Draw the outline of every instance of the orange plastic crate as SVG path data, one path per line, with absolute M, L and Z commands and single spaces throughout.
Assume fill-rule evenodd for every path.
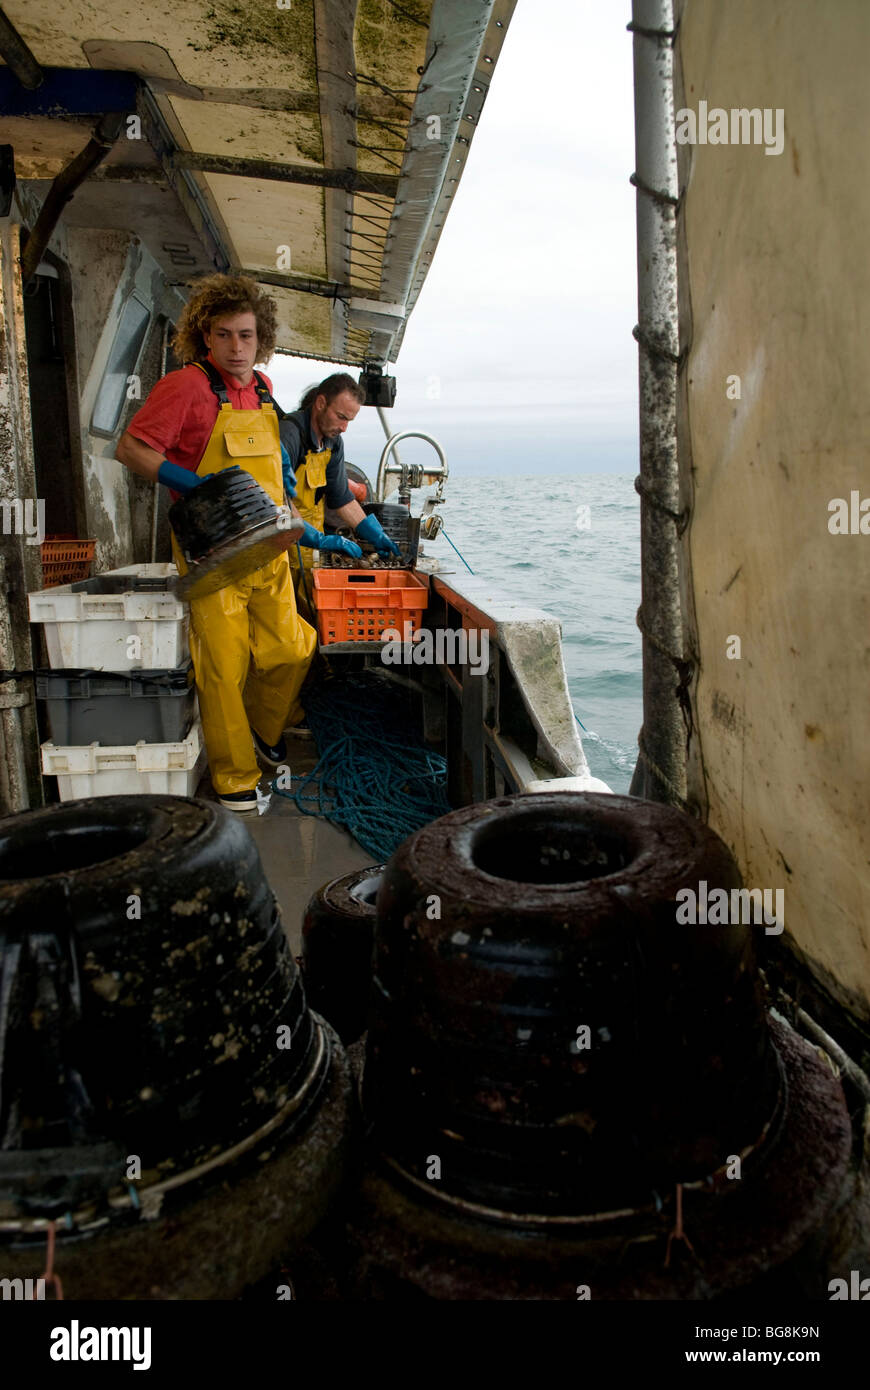
M 44 588 L 75 582 L 88 578 L 96 544 L 95 539 L 81 539 L 69 536 L 51 536 L 45 538 L 41 545 L 41 554 Z
M 322 645 L 346 642 L 379 642 L 384 630 L 394 629 L 405 635 L 405 623 L 409 634 L 419 626 L 428 601 L 428 583 L 407 570 L 354 570 L 315 568 L 313 570 L 319 639 Z

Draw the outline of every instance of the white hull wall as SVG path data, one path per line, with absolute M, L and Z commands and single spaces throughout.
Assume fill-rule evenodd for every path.
M 870 6 L 863 0 L 689 0 L 683 7 L 676 49 L 676 107 L 771 108 L 784 110 L 784 150 L 767 156 L 762 145 L 687 145 L 680 148 L 680 186 L 686 190 L 680 222 L 680 309 L 683 346 L 690 343 L 678 416 L 681 485 L 693 511 L 681 558 L 693 589 L 699 671 L 694 700 L 697 729 L 689 749 L 688 792 L 736 854 L 748 886 L 785 889 L 785 930 L 839 999 L 870 1019 L 870 735 L 870 535 L 831 535 L 828 503 L 855 490 L 870 499 L 870 376 L 867 134 L 870 129 Z M 740 637 L 741 657 L 728 659 L 729 637 Z M 740 399 L 728 399 L 727 382 L 740 377 Z

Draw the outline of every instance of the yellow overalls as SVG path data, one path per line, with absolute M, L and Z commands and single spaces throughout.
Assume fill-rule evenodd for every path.
M 250 728 L 271 746 L 278 742 L 284 729 L 304 718 L 298 696 L 316 648 L 316 631 L 298 615 L 286 552 L 245 577 L 208 596 L 190 600 L 190 643 L 203 729 L 213 786 L 218 795 L 256 789 L 260 776 Z M 265 402 L 256 410 L 238 410 L 223 402 L 196 475 L 204 477 L 237 464 L 252 475 L 278 506 L 284 501 L 278 418 L 272 405 Z M 172 550 L 180 575 L 188 570 L 173 534 Z
M 307 451 L 303 462 L 295 469 L 296 483 L 296 494 L 294 504 L 301 517 L 318 531 L 323 532 L 325 513 L 325 496 L 316 502 L 316 491 L 325 487 L 327 466 L 331 457 L 331 448 Z M 308 600 L 308 594 L 313 599 L 313 580 L 310 573 L 313 563 L 314 551 L 310 548 L 293 545 L 289 553 L 295 587 L 298 610 L 313 622 L 315 618 Z M 302 570 L 299 561 L 300 553 L 302 558 Z

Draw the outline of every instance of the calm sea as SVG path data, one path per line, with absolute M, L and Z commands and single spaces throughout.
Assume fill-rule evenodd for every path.
M 451 474 L 443 514 L 446 531 L 475 573 L 485 577 L 509 595 L 546 610 L 561 621 L 563 647 L 571 699 L 586 732 L 580 731 L 590 769 L 616 792 L 627 792 L 636 760 L 636 737 L 642 721 L 641 639 L 634 619 L 640 602 L 639 500 L 630 477 L 598 474 L 542 477 L 463 478 Z M 449 569 L 465 570 L 443 537 L 425 547 Z M 588 507 L 589 529 L 577 527 L 579 507 Z

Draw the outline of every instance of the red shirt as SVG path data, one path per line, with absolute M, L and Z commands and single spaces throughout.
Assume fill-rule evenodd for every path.
M 203 456 L 216 421 L 220 404 L 205 373 L 190 363 L 183 368 L 169 373 L 156 383 L 143 405 L 132 418 L 127 428 L 134 437 L 165 456 L 171 462 L 195 472 Z M 220 371 L 233 409 L 258 409 L 260 404 L 255 377 L 244 388 Z M 262 376 L 271 392 L 272 382 L 261 372 Z M 209 361 L 216 365 L 209 353 Z

